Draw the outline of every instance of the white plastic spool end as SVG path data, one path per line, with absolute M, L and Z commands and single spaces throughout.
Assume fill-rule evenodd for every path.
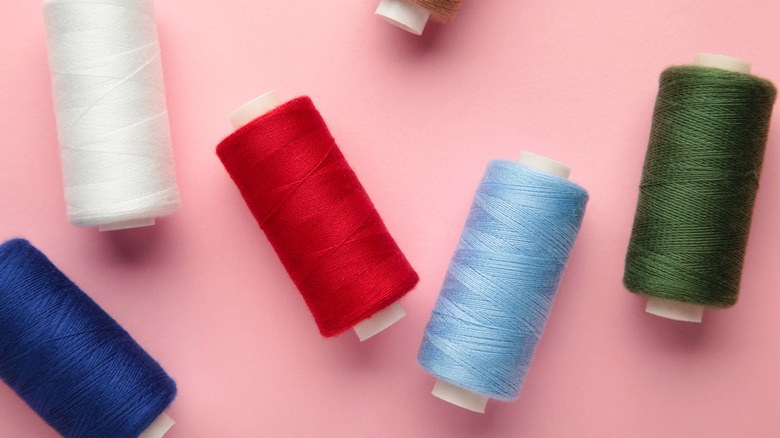
M 489 397 L 468 390 L 447 382 L 441 380 L 437 380 L 432 391 L 432 395 L 459 407 L 478 413 L 484 414 L 489 400 Z
M 136 228 L 151 226 L 155 225 L 155 218 L 142 218 L 138 219 L 130 220 L 118 222 L 98 226 L 98 231 L 103 232 Z
M 430 12 L 421 6 L 406 0 L 381 0 L 375 12 L 374 13 L 386 21 L 398 27 L 416 35 L 422 35 L 430 16 Z
M 271 90 L 236 109 L 229 117 L 231 123 L 235 129 L 239 129 L 257 118 L 279 106 L 281 103 L 274 90 Z
M 400 303 L 396 302 L 356 325 L 353 329 L 361 342 L 362 342 L 382 332 L 407 315 Z
M 175 425 L 175 421 L 165 413 L 162 413 L 150 426 L 139 435 L 139 438 L 161 438 Z
M 738 58 L 723 55 L 704 53 L 697 53 L 694 58 L 694 65 L 699 66 L 717 68 L 733 72 L 749 74 L 751 73 L 752 64 L 748 61 Z
M 654 297 L 650 297 L 647 303 L 646 312 L 654 315 L 673 320 L 686 322 L 701 323 L 703 318 L 704 307 L 699 305 L 680 302 L 672 300 Z
M 565 164 L 548 158 L 531 152 L 524 151 L 521 154 L 518 162 L 523 165 L 548 174 L 564 179 L 568 179 L 571 172 L 571 168 Z

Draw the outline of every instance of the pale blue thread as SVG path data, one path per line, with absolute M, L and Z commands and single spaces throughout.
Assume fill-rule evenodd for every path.
M 420 365 L 437 378 L 495 399 L 512 400 L 518 397 L 552 306 L 560 280 L 581 225 L 588 197 L 587 191 L 575 184 L 531 169 L 516 163 L 502 160 L 490 162 L 478 190 L 465 227 L 425 334 L 418 358 Z

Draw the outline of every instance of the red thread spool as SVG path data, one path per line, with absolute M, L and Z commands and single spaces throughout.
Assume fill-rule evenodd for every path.
M 310 98 L 300 97 L 262 114 L 279 103 L 274 94 L 270 93 L 242 107 L 232 117 L 234 124 L 241 127 L 217 146 L 217 154 L 241 192 L 252 213 L 271 243 L 290 276 L 302 294 L 323 336 L 333 336 L 354 327 L 361 340 L 368 339 L 405 315 L 397 301 L 415 286 L 419 279 L 387 229 L 364 189 L 337 146 L 326 125 Z

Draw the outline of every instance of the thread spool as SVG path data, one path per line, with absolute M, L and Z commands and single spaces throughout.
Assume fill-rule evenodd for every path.
M 325 336 L 333 336 L 349 328 L 353 329 L 361 342 L 387 329 L 406 315 L 398 300 L 417 284 L 418 278 L 387 231 L 364 190 L 339 151 L 320 115 L 308 98 L 300 98 L 282 105 L 275 92 L 271 91 L 242 106 L 231 114 L 230 122 L 237 131 L 218 146 L 217 152 L 227 170 L 240 189 L 255 217 L 268 236 L 286 268 L 300 290 L 315 318 L 321 333 Z M 270 230 L 267 222 L 272 209 L 276 208 L 289 217 L 299 215 L 298 208 L 278 207 L 282 200 L 256 202 L 274 190 L 258 182 L 275 174 L 300 173 L 300 169 L 292 169 L 288 160 L 270 167 L 256 156 L 274 153 L 287 154 L 294 158 L 317 152 L 321 142 L 325 142 L 326 153 L 320 160 L 341 162 L 347 180 L 340 182 L 336 181 L 334 185 L 352 184 L 354 192 L 348 196 L 358 195 L 358 204 L 367 204 L 369 220 L 376 221 L 375 230 L 381 236 L 379 241 L 373 242 L 362 239 L 353 253 L 366 255 L 353 260 L 342 260 L 332 268 L 341 278 L 333 278 L 333 285 L 326 284 L 324 288 L 329 290 L 335 285 L 359 281 L 357 271 L 347 272 L 351 264 L 359 265 L 361 258 L 372 259 L 371 246 L 380 247 L 392 257 L 394 270 L 384 269 L 381 265 L 387 261 L 371 265 L 368 273 L 376 269 L 383 271 L 385 279 L 362 290 L 357 290 L 338 296 L 325 296 L 303 278 L 295 264 L 303 258 L 296 244 Z M 323 138 L 309 145 L 274 144 L 275 138 L 287 135 L 279 132 L 299 130 L 302 124 L 308 125 L 300 135 L 307 136 L 316 131 L 321 131 Z M 314 248 L 330 240 L 340 242 L 345 236 L 337 237 L 338 233 L 334 235 L 311 235 L 311 243 Z M 335 299 L 339 311 L 335 312 L 321 309 L 319 302 Z M 308 172 L 319 172 L 321 163 L 315 162 L 299 177 L 308 178 Z M 282 223 L 272 226 L 283 234 L 294 230 L 287 224 Z M 334 259 L 329 252 L 325 258 L 319 257 L 317 263 L 327 263 Z M 353 222 L 354 212 L 346 212 L 344 221 Z M 308 114 L 309 121 L 294 118 L 296 114 Z M 249 158 L 235 159 L 236 154 L 248 154 Z M 337 187 L 334 192 L 343 197 L 345 191 Z M 292 134 L 290 142 L 299 142 L 299 138 Z M 332 190 L 326 187 L 317 187 L 323 193 Z M 287 199 L 294 199 L 298 195 L 292 195 Z
M 179 193 L 176 185 L 159 45 L 151 0 L 44 0 L 44 7 L 51 72 L 68 216 L 74 225 L 86 227 L 96 226 L 103 231 L 149 226 L 154 224 L 156 218 L 172 214 L 179 206 Z
M 434 396 L 473 412 L 484 413 L 489 399 L 512 400 L 517 398 L 551 308 L 561 276 L 580 227 L 588 197 L 584 189 L 568 181 L 570 168 L 564 164 L 533 153 L 523 152 L 518 163 L 495 161 L 490 163 L 481 184 L 424 337 L 418 357 L 419 364 L 437 379 L 432 392 Z M 522 312 L 533 317 L 523 320 Z
M 388 22 L 400 28 L 416 35 L 421 35 L 428 21 L 432 17 L 437 21 L 446 23 L 452 21 L 460 7 L 462 0 L 381 0 L 375 12 L 376 15 Z
M 624 283 L 629 290 L 648 297 L 646 312 L 677 321 L 701 323 L 705 308 L 731 307 L 736 301 L 749 228 L 775 95 L 774 85 L 750 74 L 751 64 L 745 60 L 721 55 L 696 54 L 693 67 L 672 67 L 662 75 L 637 212 L 626 261 Z M 695 159 L 702 161 L 693 168 L 680 169 Z M 693 75 L 684 82 L 674 77 L 681 74 Z
M 161 438 L 175 423 L 164 412 L 176 396 L 176 384 L 155 361 L 107 314 L 48 260 L 44 255 L 25 240 L 15 239 L 0 245 L 0 376 L 34 411 L 63 436 L 74 437 Z

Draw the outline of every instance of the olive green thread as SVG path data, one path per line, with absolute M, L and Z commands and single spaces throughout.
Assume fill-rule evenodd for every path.
M 626 260 L 624 283 L 628 289 L 639 294 L 714 307 L 730 307 L 737 302 L 741 274 L 776 91 L 771 82 L 751 75 L 704 67 L 685 66 L 669 68 L 662 73 L 642 179 L 636 215 Z

